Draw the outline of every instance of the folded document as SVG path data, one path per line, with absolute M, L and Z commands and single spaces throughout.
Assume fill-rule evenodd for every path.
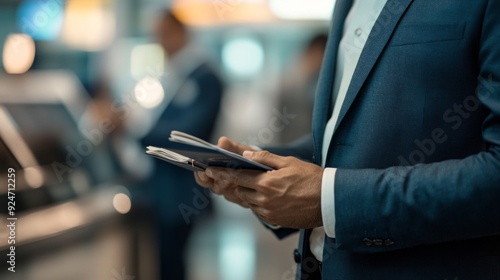
M 166 143 L 166 147 L 163 148 L 148 146 L 146 153 L 157 158 L 178 166 L 194 171 L 204 171 L 208 166 L 223 167 L 233 169 L 249 169 L 265 171 L 274 170 L 267 166 L 245 158 L 238 154 L 226 150 L 189 134 L 177 131 L 172 131 L 169 139 L 171 143 Z

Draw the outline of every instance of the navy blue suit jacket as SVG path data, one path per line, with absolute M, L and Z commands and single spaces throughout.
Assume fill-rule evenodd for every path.
M 362 53 L 346 96 L 326 160 L 327 167 L 336 167 L 335 194 L 336 239 L 326 238 L 322 270 L 324 279 L 500 279 L 500 0 L 389 0 L 375 24 Z M 313 135 L 298 146 L 272 149 L 275 153 L 300 156 L 320 164 L 324 129 L 332 111 L 331 100 L 336 59 L 344 21 L 353 0 L 337 0 L 313 113 Z M 300 263 L 296 279 L 308 279 L 316 268 L 309 250 L 309 230 L 301 230 L 300 248 Z M 277 233 L 286 236 L 286 229 Z

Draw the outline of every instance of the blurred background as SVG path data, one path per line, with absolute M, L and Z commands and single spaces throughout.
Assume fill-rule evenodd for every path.
M 144 155 L 147 145 L 167 147 L 170 131 L 174 129 L 190 133 L 214 143 L 223 135 L 245 143 L 262 147 L 289 142 L 309 133 L 313 99 L 334 0 L 1 0 L 0 5 L 0 267 L 0 279 L 46 280 L 203 279 L 294 279 L 293 251 L 297 244 L 297 234 L 280 242 L 246 209 L 242 209 L 194 185 L 192 174 Z M 15 173 L 15 189 L 7 183 Z M 15 220 L 15 230 L 6 226 Z M 14 266 L 15 274 L 7 269 Z

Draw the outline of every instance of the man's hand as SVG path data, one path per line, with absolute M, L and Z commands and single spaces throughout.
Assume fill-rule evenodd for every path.
M 237 170 L 211 167 L 207 169 L 205 173 L 196 173 L 198 183 L 211 189 L 215 192 L 224 195 L 227 199 L 244 207 L 251 208 L 254 213 L 267 223 L 293 228 L 314 228 L 322 225 L 321 208 L 321 185 L 323 169 L 316 165 L 308 163 L 292 157 L 283 157 L 272 154 L 266 151 L 258 152 L 247 150 L 245 146 L 224 138 L 219 141 L 219 146 L 224 145 L 230 146 L 231 150 L 240 153 L 244 151 L 243 155 L 247 158 L 274 168 L 275 170 L 266 172 L 247 170 Z
M 249 207 L 248 203 L 240 199 L 236 192 L 238 186 L 234 184 L 229 180 L 220 180 L 216 183 L 213 179 L 207 176 L 205 172 L 195 172 L 195 178 L 197 183 L 202 186 L 210 189 L 215 193 L 222 195 L 228 200 L 248 209 Z M 254 150 L 251 147 L 231 140 L 226 137 L 221 137 L 218 142 L 217 146 L 226 150 L 242 155 L 244 151 L 250 151 Z

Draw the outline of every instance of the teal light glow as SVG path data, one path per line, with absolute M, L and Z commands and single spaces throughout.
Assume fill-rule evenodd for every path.
M 256 39 L 248 37 L 233 38 L 224 44 L 222 51 L 222 58 L 223 64 L 227 71 L 233 76 L 239 78 L 248 78 L 257 75 L 262 69 L 264 65 L 264 51 L 261 43 Z
M 17 20 L 18 26 L 21 32 L 30 35 L 35 40 L 53 40 L 58 37 L 62 27 L 64 11 L 64 0 L 25 0 L 19 6 L 17 14 Z

